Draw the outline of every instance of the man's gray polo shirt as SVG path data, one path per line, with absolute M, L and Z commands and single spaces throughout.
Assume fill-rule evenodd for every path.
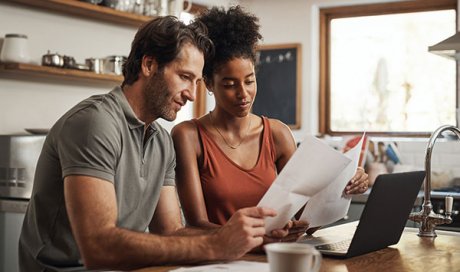
M 25 217 L 19 245 L 19 254 L 21 271 L 42 271 L 45 267 L 51 270 L 79 270 L 83 269 L 76 243 L 72 235 L 64 201 L 63 178 L 70 175 L 84 175 L 96 177 L 113 183 L 115 189 L 118 213 L 117 226 L 135 231 L 144 232 L 150 222 L 156 207 L 162 186 L 174 184 L 175 155 L 172 140 L 168 132 L 155 122 L 149 126 L 154 132 L 143 147 L 144 123 L 136 117 L 121 89 L 117 87 L 110 93 L 91 97 L 81 102 L 61 117 L 51 130 L 47 137 L 37 165 L 32 196 Z

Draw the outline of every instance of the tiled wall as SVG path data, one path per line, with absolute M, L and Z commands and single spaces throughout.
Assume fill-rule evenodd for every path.
M 431 162 L 433 188 L 437 187 L 450 186 L 454 183 L 460 186 L 460 141 L 457 139 L 442 139 L 440 138 L 436 140 L 432 153 Z M 379 142 L 383 142 L 386 144 L 392 142 L 396 143 L 402 164 L 395 165 L 395 171 L 425 170 L 425 155 L 428 142 L 428 139 L 424 138 L 397 138 L 393 139 L 376 137 L 369 139 L 375 143 Z M 339 137 L 324 138 L 333 148 L 339 149 L 343 144 L 343 139 Z
M 455 177 L 460 178 L 460 141 L 456 140 L 450 140 L 438 139 L 433 147 L 431 159 L 431 165 L 432 171 L 440 173 L 447 173 Z M 424 169 L 425 163 L 425 155 L 428 141 L 426 140 L 408 141 L 398 141 L 398 147 L 404 164 L 411 164 L 415 166 L 422 166 Z

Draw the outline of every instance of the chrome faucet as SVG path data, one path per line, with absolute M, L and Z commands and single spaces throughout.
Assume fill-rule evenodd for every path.
M 433 207 L 431 201 L 431 156 L 434 144 L 438 136 L 444 131 L 449 130 L 456 134 L 460 140 L 460 130 L 454 126 L 446 125 L 440 127 L 436 130 L 435 130 L 431 136 L 427 146 L 425 160 L 425 165 L 426 175 L 424 183 L 424 200 L 421 212 L 414 212 L 410 214 L 409 219 L 420 224 L 418 236 L 425 237 L 436 237 L 435 228 L 436 225 L 453 223 L 452 222 L 451 214 L 452 215 L 453 198 L 450 196 L 446 196 L 445 203 L 445 216 L 433 212 Z

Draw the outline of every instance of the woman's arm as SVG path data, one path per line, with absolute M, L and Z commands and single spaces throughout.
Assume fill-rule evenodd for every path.
M 293 136 L 291 131 L 289 127 L 280 121 L 275 119 L 269 119 L 271 129 L 275 148 L 275 163 L 277 168 L 277 172 L 280 173 L 295 151 L 296 149 L 296 144 Z
M 178 124 L 173 128 L 171 133 L 174 143 L 176 155 L 176 184 L 181 205 L 186 221 L 187 225 L 204 228 L 217 228 L 219 225 L 209 222 L 207 213 L 198 169 L 200 160 L 202 155 L 201 146 L 196 126 L 192 121 L 188 121 Z

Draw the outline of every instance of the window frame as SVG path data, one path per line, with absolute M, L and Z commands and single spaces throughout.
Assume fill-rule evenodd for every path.
M 319 73 L 320 77 L 319 88 L 319 131 L 322 134 L 335 135 L 345 135 L 356 134 L 358 131 L 333 131 L 331 128 L 331 107 L 330 78 L 330 32 L 331 20 L 341 18 L 405 13 L 454 9 L 457 14 L 457 0 L 417 0 L 413 1 L 409 1 L 382 3 L 322 8 L 320 10 L 320 24 L 319 49 L 320 66 Z M 366 134 L 378 136 L 392 136 L 415 137 L 430 137 L 430 132 L 379 132 L 371 131 Z M 456 66 L 456 108 L 459 108 L 458 96 L 459 98 L 458 80 L 458 66 Z M 456 23 L 458 19 L 457 15 Z

